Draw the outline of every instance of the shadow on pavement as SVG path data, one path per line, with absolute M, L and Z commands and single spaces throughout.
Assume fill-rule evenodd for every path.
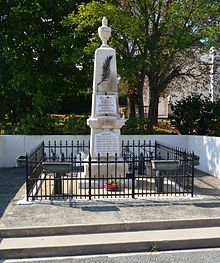
M 214 202 L 210 203 L 198 203 L 194 204 L 194 206 L 202 208 L 220 208 L 220 203 L 218 202 Z
M 0 218 L 1 218 L 10 202 L 14 197 L 22 185 L 24 184 L 25 180 L 25 169 L 23 168 L 0 168 Z
M 195 187 L 195 191 L 200 195 L 204 195 L 212 197 L 216 197 L 216 198 L 220 199 L 220 190 L 218 189 L 211 189 L 207 187 L 208 188 L 200 188 L 196 186 Z
M 97 213 L 95 212 L 115 212 L 121 210 L 118 207 L 114 206 L 87 206 L 85 207 L 80 208 L 84 211 L 93 212 Z

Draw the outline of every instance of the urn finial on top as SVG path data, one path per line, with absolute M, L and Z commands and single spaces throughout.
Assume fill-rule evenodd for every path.
M 102 47 L 104 46 L 108 46 L 108 44 L 107 43 L 111 35 L 111 29 L 112 28 L 108 27 L 108 21 L 106 17 L 103 17 L 102 22 L 102 26 L 98 28 L 98 30 L 99 36 L 102 41 Z

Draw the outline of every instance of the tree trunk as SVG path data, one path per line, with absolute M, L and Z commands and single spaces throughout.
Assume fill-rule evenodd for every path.
M 128 100 L 129 114 L 129 118 L 134 118 L 136 117 L 135 102 L 135 95 L 133 94 L 128 94 Z
M 144 108 L 143 97 L 143 93 L 145 77 L 145 71 L 143 71 L 141 76 L 140 81 L 138 85 L 138 108 L 140 124 L 141 125 L 140 129 L 143 130 L 144 130 Z
M 141 87 L 139 87 L 138 98 L 138 106 L 139 118 L 142 124 L 143 122 L 144 124 L 144 110 L 143 95 L 143 86 Z
M 149 127 L 152 132 L 152 126 L 155 124 L 157 124 L 158 118 L 158 110 L 159 98 L 160 92 L 156 89 L 150 86 L 149 85 L 150 91 L 149 89 L 150 93 L 149 99 L 150 97 L 149 108 L 148 118 L 149 126 Z

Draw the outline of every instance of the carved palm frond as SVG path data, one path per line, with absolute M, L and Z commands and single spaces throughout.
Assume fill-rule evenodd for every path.
M 107 81 L 107 80 L 109 77 L 111 72 L 110 67 L 111 59 L 113 58 L 112 54 L 111 56 L 108 56 L 103 63 L 102 70 L 103 68 L 103 71 L 101 76 L 101 80 L 97 85 L 97 86 L 101 84 L 102 82 Z

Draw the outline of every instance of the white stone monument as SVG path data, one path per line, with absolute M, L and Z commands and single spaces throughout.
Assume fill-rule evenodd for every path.
M 98 28 L 99 37 L 102 39 L 102 46 L 96 50 L 95 55 L 94 67 L 93 86 L 92 106 L 91 115 L 87 122 L 91 129 L 90 142 L 90 153 L 92 161 L 97 161 L 98 157 L 102 160 L 106 160 L 108 155 L 108 160 L 113 160 L 117 154 L 117 159 L 120 159 L 121 152 L 120 137 L 120 128 L 125 124 L 124 119 L 121 118 L 119 113 L 118 90 L 118 83 L 116 63 L 116 51 L 107 44 L 109 38 L 111 34 L 111 29 L 107 26 L 108 22 L 105 16 L 102 20 L 102 26 Z M 91 170 L 91 174 L 92 178 L 113 176 L 118 177 L 123 176 L 127 171 L 127 165 L 118 163 L 108 163 L 108 168 L 107 168 L 107 163 L 92 163 Z M 85 177 L 88 177 L 88 164 L 85 164 L 84 169 Z M 117 172 L 115 168 L 117 165 Z
M 116 63 L 116 57 L 115 50 L 108 45 L 107 42 L 111 34 L 111 29 L 107 25 L 107 20 L 105 16 L 102 21 L 102 26 L 97 29 L 102 42 L 101 47 L 96 50 L 95 55 L 93 85 L 92 107 L 91 116 L 87 121 L 87 123 L 91 128 L 90 151 L 92 159 L 97 158 L 98 154 L 103 158 L 105 158 L 108 152 L 109 157 L 115 156 L 116 153 L 119 158 L 120 154 L 120 129 L 124 124 L 124 119 L 121 118 L 119 114 L 118 91 L 118 83 Z

